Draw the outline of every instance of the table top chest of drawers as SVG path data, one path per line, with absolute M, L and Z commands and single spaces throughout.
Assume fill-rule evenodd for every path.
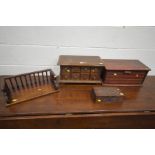
M 142 85 L 148 72 L 149 70 L 150 72 L 150 68 L 145 65 L 138 60 L 130 60 L 112 59 L 103 59 L 103 60 L 105 67 L 104 78 L 103 80 L 105 85 L 137 85 Z
M 59 56 L 58 65 L 60 65 L 60 83 L 102 83 L 101 75 L 103 72 L 103 68 L 104 66 L 102 60 L 97 56 L 78 56 L 64 55 Z

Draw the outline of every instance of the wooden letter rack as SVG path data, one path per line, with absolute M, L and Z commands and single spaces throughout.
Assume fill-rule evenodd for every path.
M 53 93 L 58 92 L 58 85 L 56 81 L 56 77 L 54 73 L 51 69 L 46 69 L 48 70 L 43 70 L 29 73 L 23 74 L 18 75 L 9 77 L 4 79 L 4 87 L 3 92 L 4 92 L 7 104 L 6 104 L 7 106 L 18 103 L 36 98 Z

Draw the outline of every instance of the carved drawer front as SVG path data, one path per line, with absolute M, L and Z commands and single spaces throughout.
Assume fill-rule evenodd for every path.
M 98 97 L 96 98 L 96 102 L 100 102 L 109 103 L 114 103 L 118 102 L 119 103 L 123 102 L 123 97 L 117 97 L 114 96 L 110 97 Z
M 71 78 L 71 74 L 69 73 L 65 73 L 67 74 L 62 74 L 61 77 L 62 80 L 70 80 Z
M 91 74 L 90 79 L 91 80 L 100 80 L 100 75 L 96 73 L 97 74 Z
M 90 67 L 81 67 L 81 72 L 84 73 L 90 73 Z
M 80 80 L 80 73 L 72 73 L 72 79 L 75 80 Z
M 144 81 L 141 79 L 107 79 L 106 78 L 105 83 L 110 84 L 140 84 Z
M 98 67 L 91 67 L 91 71 L 92 75 L 94 73 L 100 73 L 100 68 Z
M 106 78 L 121 79 L 121 78 L 130 79 L 143 79 L 145 77 L 146 73 L 145 71 L 108 71 L 106 74 Z
M 80 72 L 80 67 L 73 66 L 72 68 L 72 72 Z
M 89 80 L 90 79 L 90 75 L 89 74 L 81 73 L 81 80 Z
M 64 73 L 70 73 L 71 71 L 71 67 L 69 66 L 62 66 L 61 68 L 61 72 Z

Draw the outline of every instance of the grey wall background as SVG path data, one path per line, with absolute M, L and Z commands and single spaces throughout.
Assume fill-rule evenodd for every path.
M 59 66 L 56 66 L 59 55 L 65 54 L 72 55 L 97 55 L 103 58 L 126 59 L 139 59 L 153 70 L 148 75 L 155 75 L 155 27 L 148 27 L 143 27 L 0 27 L 0 75 L 6 75 L 15 74 L 38 70 L 38 69 L 51 68 L 59 75 Z

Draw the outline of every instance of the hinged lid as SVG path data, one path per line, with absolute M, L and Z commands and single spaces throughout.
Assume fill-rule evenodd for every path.
M 102 59 L 104 63 L 106 69 L 109 70 L 143 70 L 150 71 L 151 69 L 138 60 L 133 60 L 117 59 Z
M 68 66 L 66 65 L 77 66 L 104 66 L 103 62 L 100 58 L 99 56 L 77 56 L 73 55 L 75 56 L 71 55 L 61 55 L 59 56 L 58 65 L 64 65 Z
M 107 97 L 110 96 L 108 97 L 119 96 L 124 96 L 124 95 L 120 90 L 119 88 L 115 87 L 94 87 L 93 90 L 96 96 L 98 97 L 102 97 L 102 96 Z

